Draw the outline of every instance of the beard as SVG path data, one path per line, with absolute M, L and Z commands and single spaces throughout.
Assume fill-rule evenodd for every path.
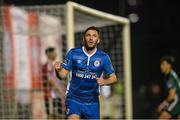
M 97 43 L 93 43 L 95 44 L 91 46 L 89 45 L 88 44 L 85 40 L 84 45 L 87 51 L 88 50 L 92 50 L 96 48 L 98 43 L 96 42 Z

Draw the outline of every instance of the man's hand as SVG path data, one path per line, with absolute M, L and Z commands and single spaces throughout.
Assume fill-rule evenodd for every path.
M 98 84 L 101 86 L 105 85 L 105 80 L 102 78 L 96 78 Z
M 61 69 L 61 62 L 57 61 L 59 62 L 55 62 L 54 66 L 55 68 L 55 70 L 60 71 Z
M 160 113 L 164 108 L 165 107 L 164 104 L 161 103 L 158 107 L 158 112 Z
M 57 61 L 59 62 L 55 62 L 54 66 L 56 71 L 56 76 L 61 80 L 65 80 L 66 79 L 68 74 L 70 74 L 68 73 L 70 72 L 62 67 L 61 66 L 61 62 Z
M 163 101 L 158 107 L 158 112 L 160 112 L 167 107 L 168 107 L 169 103 L 168 103 L 165 101 Z
M 113 73 L 111 74 L 110 74 L 108 79 L 98 78 L 96 78 L 97 82 L 100 86 L 107 85 L 111 85 L 115 83 L 116 81 L 117 83 L 117 79 L 115 74 Z

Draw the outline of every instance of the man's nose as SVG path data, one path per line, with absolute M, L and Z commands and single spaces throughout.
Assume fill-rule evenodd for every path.
M 93 36 L 90 36 L 90 40 L 93 40 Z

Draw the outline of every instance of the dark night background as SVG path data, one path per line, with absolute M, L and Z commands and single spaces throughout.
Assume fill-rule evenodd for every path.
M 133 90 L 134 114 L 134 118 L 151 118 L 153 109 L 152 109 L 157 103 L 156 99 L 151 96 L 151 84 L 156 83 L 160 80 L 159 59 L 164 55 L 171 55 L 175 57 L 176 61 L 176 67 L 175 69 L 179 75 L 180 73 L 180 59 L 179 55 L 180 51 L 180 46 L 179 42 L 180 38 L 179 34 L 180 32 L 179 28 L 180 26 L 180 19 L 178 15 L 180 8 L 178 3 L 174 1 L 154 0 L 133 0 L 137 2 L 137 4 L 133 6 L 129 5 L 128 0 L 112 0 L 108 1 L 102 0 L 75 0 L 73 1 L 96 9 L 117 15 L 120 15 L 126 17 L 131 13 L 136 13 L 139 17 L 139 22 L 131 24 L 131 35 L 132 57 L 132 63 L 133 85 Z M 27 5 L 58 4 L 65 3 L 67 0 L 5 0 L 3 4 L 10 5 L 8 4 L 21 5 Z M 152 101 L 155 100 L 155 102 Z

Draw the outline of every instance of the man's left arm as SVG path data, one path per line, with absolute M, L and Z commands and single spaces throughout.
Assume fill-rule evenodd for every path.
M 98 78 L 96 78 L 97 81 L 100 86 L 106 85 L 110 85 L 116 82 L 117 82 L 117 78 L 115 74 L 113 73 L 111 74 L 110 74 L 108 79 Z
M 99 85 L 110 85 L 116 82 L 117 81 L 117 77 L 116 77 L 114 69 L 111 61 L 109 56 L 107 56 L 109 55 L 105 56 L 104 60 L 104 64 L 103 67 L 105 75 L 109 76 L 108 77 L 107 79 L 100 78 L 96 78 L 97 81 Z
M 170 102 L 171 102 L 175 99 L 176 91 L 174 88 L 170 88 L 168 92 L 168 95 L 166 99 L 159 105 L 158 110 L 160 112 L 165 108 L 168 106 L 169 106 Z
M 176 90 L 172 88 L 170 89 L 169 90 L 168 95 L 166 99 L 166 101 L 170 103 L 171 102 L 175 99 L 176 91 Z

